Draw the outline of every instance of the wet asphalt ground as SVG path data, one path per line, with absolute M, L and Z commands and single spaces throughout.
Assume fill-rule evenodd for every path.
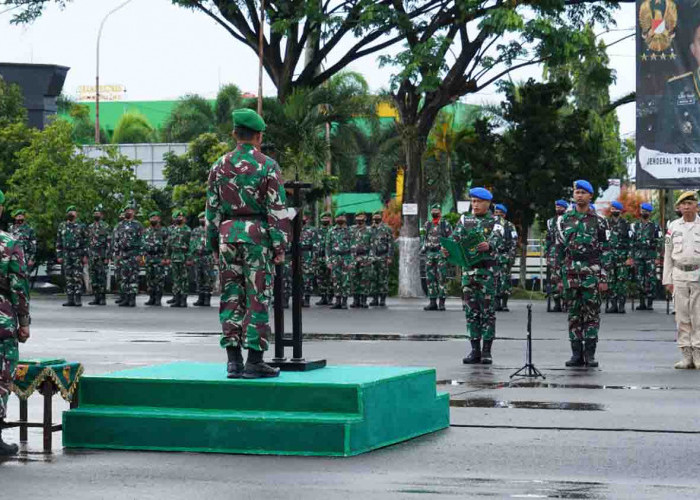
M 422 312 L 423 301 L 390 300 L 388 309 L 332 311 L 317 306 L 304 311 L 305 357 L 327 359 L 330 364 L 381 364 L 436 367 L 439 390 L 451 393 L 451 429 L 352 458 L 274 457 L 172 453 L 60 450 L 60 432 L 54 433 L 54 454 L 41 453 L 41 432 L 32 429 L 19 457 L 0 462 L 0 497 L 48 495 L 76 499 L 111 498 L 443 498 L 447 497 L 544 498 L 700 498 L 700 370 L 682 371 L 672 369 L 678 357 L 673 316 L 666 315 L 665 304 L 657 303 L 655 311 L 629 311 L 624 315 L 603 315 L 597 369 L 564 369 L 564 362 L 570 355 L 564 314 L 546 313 L 543 302 L 533 303 L 534 364 L 547 379 L 509 378 L 525 363 L 526 301 L 513 301 L 509 312 L 498 314 L 493 366 L 463 366 L 461 360 L 467 351 L 464 317 L 459 301 L 448 301 L 448 312 Z M 22 357 L 61 357 L 82 362 L 90 375 L 137 366 L 181 360 L 224 362 L 224 354 L 218 346 L 216 308 L 160 309 L 141 307 L 133 309 L 116 308 L 110 299 L 108 307 L 61 308 L 61 298 L 39 297 L 33 301 L 32 339 L 22 347 Z M 30 399 L 30 419 L 41 419 L 41 400 L 36 396 Z M 60 398 L 55 398 L 55 416 L 68 407 Z M 17 418 L 17 399 L 12 399 L 10 419 Z M 17 442 L 18 432 L 10 429 L 2 435 Z

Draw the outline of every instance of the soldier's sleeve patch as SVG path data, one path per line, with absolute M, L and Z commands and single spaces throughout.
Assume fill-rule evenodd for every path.
M 501 234 L 502 236 L 504 233 L 504 227 L 500 224 L 495 224 L 493 228 L 493 231 Z

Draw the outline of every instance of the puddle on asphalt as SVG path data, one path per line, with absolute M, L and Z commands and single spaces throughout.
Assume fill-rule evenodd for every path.
M 143 339 L 133 339 L 135 340 L 130 340 L 127 342 L 134 343 L 171 343 L 171 341 L 169 340 L 163 340 Z
M 460 408 L 504 408 L 527 409 L 559 410 L 580 411 L 604 411 L 605 407 L 601 404 L 591 403 L 539 401 L 514 401 L 498 400 L 490 398 L 471 398 L 463 400 L 450 400 L 450 406 Z
M 475 382 L 453 379 L 437 380 L 437 385 L 462 386 L 466 385 L 475 389 L 492 389 L 515 388 L 551 388 L 574 389 L 592 389 L 615 390 L 657 390 L 661 391 L 670 390 L 689 390 L 685 388 L 677 388 L 666 386 L 644 386 L 622 385 L 602 385 L 596 384 L 574 383 L 565 384 L 549 382 L 535 381 L 494 382 Z

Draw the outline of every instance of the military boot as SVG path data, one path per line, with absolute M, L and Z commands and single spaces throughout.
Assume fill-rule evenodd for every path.
M 198 299 L 191 305 L 195 306 L 202 306 L 203 302 L 203 293 L 199 293 L 198 295 Z
M 101 305 L 100 300 L 100 295 L 99 293 L 95 293 L 94 295 L 94 299 L 86 304 L 90 305 Z
M 368 302 L 368 296 L 363 294 L 361 295 L 360 296 L 360 307 L 365 309 L 369 308 Z
M 228 360 L 227 365 L 227 378 L 233 379 L 234 378 L 241 378 L 243 373 L 244 367 L 244 363 L 241 346 L 235 346 L 237 347 L 227 346 L 226 351 Z
M 80 295 L 79 293 L 74 295 L 74 300 L 76 308 L 77 307 L 81 307 L 82 306 L 81 293 Z
M 342 309 L 342 300 L 341 296 L 336 296 L 335 303 L 331 308 L 331 309 L 338 310 Z
M 483 340 L 483 347 L 481 355 L 481 364 L 488 364 L 488 365 L 492 364 L 492 359 L 491 350 L 493 342 L 493 339 L 489 340 Z
M 119 304 L 124 301 L 124 294 L 120 293 L 117 299 L 115 299 L 114 303 L 118 305 Z
M 322 294 L 320 300 L 315 303 L 315 305 L 322 306 L 327 305 L 331 305 L 332 301 L 332 298 L 330 301 L 329 298 L 326 294 Z
M 682 358 L 679 362 L 675 363 L 674 368 L 679 369 L 691 369 L 695 367 L 693 356 L 693 351 L 692 347 L 681 347 Z
M 618 313 L 618 309 L 617 302 L 616 298 L 610 298 L 606 303 L 606 313 L 612 313 L 610 314 Z
M 508 296 L 504 296 L 502 300 L 502 307 L 504 312 L 509 312 L 509 309 L 507 305 L 509 297 Z
M 181 307 L 180 302 L 180 294 L 175 294 L 172 299 L 167 302 L 170 304 L 170 307 L 177 308 Z
M 503 308 L 501 302 L 501 297 L 496 296 L 494 300 L 495 306 L 495 311 L 499 312 L 503 311 Z
M 310 306 L 310 295 L 305 295 L 303 300 L 302 307 L 307 308 L 311 307 Z
M 597 339 L 587 339 L 585 342 L 585 354 L 586 364 L 588 367 L 595 368 L 599 366 L 598 362 L 595 358 L 596 349 L 597 345 Z
M 555 300 L 554 298 L 554 308 L 553 306 L 552 312 L 562 312 L 562 302 L 560 298 L 556 298 Z
M 2 439 L 2 425 L 0 425 L 0 451 L 0 456 L 12 456 L 17 454 L 19 450 L 18 444 L 5 443 Z M 2 421 L 0 421 L 0 424 L 5 423 Z
M 348 303 L 347 305 L 348 299 L 348 297 L 343 295 L 341 304 L 342 304 L 341 308 L 344 309 L 348 309 Z
M 470 341 L 471 347 L 471 351 L 469 355 L 462 360 L 463 364 L 481 364 L 481 343 L 480 339 L 471 339 Z
M 356 293 L 354 296 L 353 294 L 353 300 L 351 306 L 350 304 L 350 308 L 356 308 L 360 307 L 359 302 L 359 297 Z
M 127 295 L 126 296 L 125 301 L 120 304 L 119 303 L 119 307 L 136 307 L 136 305 L 135 301 L 136 295 L 134 294 L 129 294 Z
M 152 305 L 158 307 L 162 307 L 162 302 L 161 304 L 162 297 L 162 293 L 160 292 L 156 292 L 154 295 L 154 300 Z
M 144 303 L 144 305 L 149 306 L 153 306 L 155 302 L 155 292 L 151 292 L 149 295 L 149 299 Z
M 285 309 L 289 309 L 290 305 L 290 299 L 289 297 L 285 297 L 283 300 L 283 308 Z
M 105 293 L 101 293 L 99 299 L 99 305 L 104 306 L 106 306 L 106 297 Z
M 183 294 L 180 296 L 180 300 L 179 302 L 180 306 L 178 307 L 184 308 L 188 307 L 187 301 L 187 297 L 189 297 L 185 294 Z
M 242 377 L 246 379 L 269 378 L 278 377 L 280 373 L 280 368 L 274 368 L 263 362 L 263 352 L 250 349 L 248 351 L 248 358 L 243 369 Z
M 647 310 L 646 303 L 646 298 L 642 293 L 639 297 L 639 304 L 636 309 L 637 310 Z
M 180 300 L 177 298 L 177 294 L 173 294 L 172 298 L 166 301 L 166 304 L 173 304 Z
M 211 307 L 211 293 L 205 293 L 203 302 L 202 307 Z
M 429 301 L 429 305 L 428 305 L 424 307 L 424 311 L 434 311 L 438 310 L 437 299 L 435 298 L 430 298 Z
M 372 297 L 372 301 L 368 305 L 374 307 L 379 306 L 379 296 L 376 294 L 375 293 Z
M 67 294 L 67 302 L 61 305 L 64 307 L 75 307 L 76 305 L 75 301 L 74 296 L 73 294 Z
M 440 298 L 439 299 L 438 310 L 440 311 L 444 311 L 446 310 L 445 303 L 445 299 L 446 298 L 442 297 Z
M 653 298 L 651 297 L 647 299 L 647 310 L 654 310 L 653 307 Z
M 623 296 L 619 299 L 618 304 L 618 313 L 623 314 L 625 314 L 626 313 L 625 308 L 626 302 L 626 298 L 627 297 Z
M 386 307 L 386 294 L 382 294 L 380 295 L 379 306 L 382 307 Z
M 581 367 L 585 365 L 583 354 L 583 340 L 573 340 L 571 342 L 572 356 L 569 361 L 565 362 L 565 366 L 570 367 Z

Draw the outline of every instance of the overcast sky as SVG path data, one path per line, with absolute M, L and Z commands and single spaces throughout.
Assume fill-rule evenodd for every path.
M 203 14 L 173 6 L 169 0 L 135 0 L 110 17 L 103 30 L 101 46 L 100 80 L 102 85 L 119 84 L 126 86 L 125 100 L 154 100 L 175 99 L 189 92 L 213 98 L 222 84 L 235 83 L 244 91 L 257 93 L 257 57 L 250 49 L 232 38 L 224 29 Z M 80 85 L 94 85 L 97 31 L 102 18 L 124 0 L 73 0 L 63 11 L 52 5 L 39 20 L 28 26 L 10 26 L 11 12 L 0 12 L 0 62 L 43 63 L 70 66 L 63 92 L 72 96 Z M 609 48 L 612 64 L 617 73 L 617 82 L 610 90 L 613 99 L 633 91 L 635 86 L 635 44 L 632 38 Z M 374 91 L 388 86 L 391 68 L 379 68 L 374 55 L 354 63 L 349 69 L 363 73 Z M 635 132 L 635 116 L 634 103 L 618 109 L 622 135 L 629 135 Z M 619 29 L 635 28 L 634 3 L 623 7 L 616 15 Z M 500 102 L 501 96 L 491 87 L 462 100 L 474 104 Z M 516 80 L 541 75 L 541 69 L 533 68 L 514 74 Z M 604 39 L 610 43 L 633 31 L 606 34 Z M 266 77 L 264 94 L 275 95 L 275 88 Z

